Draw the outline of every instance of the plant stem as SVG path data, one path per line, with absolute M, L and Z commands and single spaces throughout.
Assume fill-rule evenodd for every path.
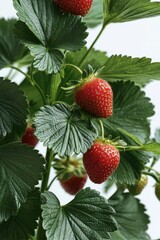
M 92 49 L 93 47 L 96 43 L 103 32 L 107 24 L 103 25 L 102 26 L 102 27 L 97 36 L 93 42 L 88 50 L 83 57 L 79 63 L 79 66 L 81 66 L 85 59 L 88 55 Z
M 59 175 L 62 175 L 60 174 L 64 171 L 63 170 L 57 174 L 52 180 L 48 186 L 47 189 L 48 191 L 55 180 L 56 180 Z
M 74 68 L 82 75 L 82 72 L 80 68 L 75 65 L 67 63 L 67 64 L 64 65 L 66 66 L 70 66 Z
M 41 188 L 41 192 L 45 192 L 43 191 L 47 190 L 48 182 L 50 174 L 52 159 L 52 151 L 48 149 L 47 148 L 46 161 L 46 170 L 43 175 L 43 178 Z
M 143 150 L 143 146 L 125 146 L 127 147 L 123 146 L 116 146 L 119 150 L 120 151 L 130 151 Z
M 44 105 L 46 104 L 46 100 L 42 90 L 39 86 L 35 81 L 32 76 L 32 74 L 31 72 L 31 76 L 30 76 L 24 72 L 20 69 L 12 65 L 8 66 L 12 69 L 13 69 L 19 72 L 25 76 L 30 82 L 32 85 L 36 87 L 42 98 Z
M 43 193 L 46 189 L 47 191 L 48 182 L 50 174 L 52 159 L 52 154 L 51 150 L 47 149 L 46 158 L 46 170 L 43 175 L 43 178 L 41 188 L 41 192 Z M 42 221 L 43 223 L 42 217 L 40 217 L 39 222 L 37 233 L 37 237 L 35 238 L 38 240 L 46 240 L 45 232 L 42 226 Z
M 20 69 L 12 65 L 9 66 L 9 67 L 19 72 L 24 75 L 27 79 L 30 79 L 30 76 L 24 72 Z
M 33 63 L 31 64 L 30 73 L 30 80 L 31 84 L 32 84 L 36 87 L 40 94 L 42 98 L 44 106 L 46 104 L 46 100 L 44 94 L 42 90 L 35 80 L 34 81 L 33 74 Z
M 160 173 L 151 167 L 145 166 L 145 167 L 148 171 L 148 172 L 152 171 L 156 173 L 154 174 L 160 175 Z
M 101 136 L 103 140 L 104 138 L 104 128 L 103 123 L 101 119 L 99 119 L 100 126 L 101 130 Z
M 152 173 L 147 171 L 146 171 L 141 172 L 145 175 L 148 175 L 152 177 L 155 181 L 159 183 L 160 182 L 158 178 L 155 174 Z

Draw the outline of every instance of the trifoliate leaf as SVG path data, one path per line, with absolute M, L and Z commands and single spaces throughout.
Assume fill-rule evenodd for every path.
M 125 80 L 131 80 L 136 82 L 139 84 L 144 84 L 154 79 L 156 80 L 160 80 L 160 63 L 156 62 L 152 63 L 150 58 L 144 58 L 146 57 L 140 58 L 134 58 L 127 56 L 118 55 L 114 55 L 109 58 L 105 62 L 104 66 L 98 74 L 98 76 L 108 81 Z
M 31 147 L 27 145 L 15 142 L 16 143 L 11 143 L 6 145 L 0 146 L 0 187 L 1 191 L 0 198 L 0 222 L 8 220 L 12 216 L 17 215 L 18 210 L 20 207 L 20 205 L 26 201 L 28 193 L 32 191 L 35 185 L 38 184 L 38 180 L 40 180 L 42 176 L 41 175 L 43 171 L 43 167 L 44 161 L 41 155 L 37 154 L 39 153 Z
M 40 205 L 40 191 L 36 190 L 30 194 L 29 195 L 26 202 L 22 204 L 16 216 L 11 216 L 8 221 L 6 221 L 0 224 L 0 239 L 5 240 L 15 240 L 28 240 L 30 235 L 34 235 L 35 228 L 36 230 L 38 217 L 39 217 L 41 212 Z
M 19 127 L 24 128 L 26 124 L 26 120 L 28 111 L 28 106 L 26 98 L 16 83 L 11 82 L 8 80 L 3 80 L 3 78 L 0 78 L 0 137 L 4 137 L 5 136 L 9 133 L 16 129 L 19 131 Z
M 151 0 L 140 0 L 142 1 L 136 0 L 104 0 L 107 2 L 106 7 L 107 5 L 106 10 L 107 16 L 106 23 L 109 22 L 115 23 L 116 22 L 125 22 L 139 19 L 157 16 L 160 15 L 160 3 L 158 2 L 151 2 Z
M 10 65 L 16 62 L 24 57 L 27 52 L 25 48 L 19 42 L 14 36 L 13 29 L 16 22 L 16 19 L 12 19 L 6 20 L 2 18 L 1 20 L 0 18 L 0 69 L 1 69 Z
M 92 4 L 92 6 L 88 14 L 84 17 L 84 21 L 86 22 L 88 27 L 92 28 L 98 26 L 96 25 L 102 24 L 103 20 L 103 8 L 102 1 L 98 0 L 94 0 Z
M 48 74 L 51 73 L 57 73 L 59 70 L 63 61 L 64 55 L 62 50 L 77 51 L 81 49 L 86 43 L 84 40 L 87 36 L 85 24 L 82 21 L 81 17 L 73 15 L 67 14 L 63 14 L 56 6 L 53 1 L 43 0 L 40 1 L 36 0 L 13 0 L 16 11 L 17 9 L 17 14 L 22 22 L 17 23 L 17 27 L 16 34 L 29 49 L 31 53 L 34 57 L 34 61 L 33 65 L 41 71 L 45 70 Z
M 141 91 L 140 87 L 136 86 L 133 82 L 128 82 L 130 81 L 124 82 L 120 81 L 115 83 L 111 83 L 111 86 L 113 91 L 114 101 L 113 112 L 113 116 L 108 119 L 109 123 L 115 128 L 119 128 L 120 127 L 124 129 L 138 137 L 142 142 L 146 142 L 144 141 L 149 138 L 150 132 L 148 118 L 152 116 L 154 113 L 153 109 L 154 107 L 149 98 L 145 96 L 145 92 Z
M 48 240 L 81 240 L 79 239 L 88 240 L 92 239 L 97 240 L 105 240 L 110 238 L 110 232 L 116 231 L 116 223 L 113 217 L 114 211 L 108 204 L 107 200 L 103 197 L 96 191 L 89 188 L 84 189 L 86 190 L 81 190 L 75 197 L 71 202 L 63 206 L 60 206 L 60 202 L 54 194 L 50 192 L 43 193 L 43 199 L 44 203 L 42 205 L 43 213 L 42 211 L 43 222 L 43 226 L 46 231 L 46 235 Z
M 146 210 L 143 204 L 140 203 L 140 201 L 128 193 L 119 194 L 115 193 L 109 200 L 109 204 L 114 208 L 116 212 L 115 217 L 118 223 L 118 231 L 111 233 L 111 239 L 114 240 L 126 240 L 130 239 L 135 240 L 149 240 L 151 239 L 146 232 L 148 228 L 149 218 L 147 214 L 146 215 Z
M 40 111 L 36 115 L 35 120 L 36 130 L 35 134 L 41 142 L 43 142 L 45 146 L 52 149 L 54 153 L 58 153 L 61 157 L 65 155 L 70 156 L 73 152 L 77 154 L 86 152 L 88 148 L 90 148 L 94 141 L 97 136 L 95 132 L 91 129 L 89 127 L 86 121 L 80 119 L 80 114 L 76 111 L 72 111 L 70 106 L 62 103 L 58 103 L 54 105 L 42 107 Z

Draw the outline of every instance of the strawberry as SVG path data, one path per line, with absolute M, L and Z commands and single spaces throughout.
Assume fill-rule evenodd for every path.
M 118 166 L 120 161 L 120 155 L 118 149 L 114 148 L 116 147 L 112 145 L 104 142 L 98 141 L 96 141 L 92 147 L 83 155 L 83 163 L 87 173 L 89 176 L 90 180 L 94 182 L 99 184 L 105 181 L 111 175 L 112 175 Z
M 87 175 L 86 174 L 80 177 L 75 175 L 72 175 L 69 179 L 62 181 L 61 179 L 60 183 L 65 190 L 67 192 L 72 195 L 74 195 L 80 190 L 84 187 L 85 184 L 87 179 Z
M 59 180 L 61 185 L 64 189 L 64 190 L 72 195 L 74 195 L 81 189 L 82 189 L 86 182 L 87 178 L 86 172 L 83 165 L 82 159 L 75 155 L 74 155 L 70 157 L 65 157 L 56 159 L 55 157 L 53 166 L 56 171 L 56 175 L 58 175 L 58 180 Z
M 67 12 L 72 14 L 77 15 L 85 16 L 89 11 L 91 7 L 93 0 L 54 0 L 54 1 L 56 4 L 62 11 Z
M 38 140 L 36 136 L 34 134 L 35 129 L 32 127 L 27 127 L 26 130 L 25 134 L 23 135 L 21 140 L 23 144 L 24 143 L 31 145 L 35 147 L 38 142 Z
M 81 108 L 94 115 L 97 117 L 106 118 L 111 116 L 112 115 L 113 103 L 113 95 L 111 86 L 104 80 L 100 78 L 91 77 L 78 86 L 75 90 L 75 101 Z
M 129 192 L 133 195 L 139 195 L 145 187 L 147 185 L 148 181 L 148 177 L 146 175 L 142 175 L 140 179 L 141 180 L 136 180 L 135 184 L 134 185 L 130 185 L 128 186 Z
M 155 188 L 155 194 L 158 200 L 160 200 L 160 183 L 156 183 Z

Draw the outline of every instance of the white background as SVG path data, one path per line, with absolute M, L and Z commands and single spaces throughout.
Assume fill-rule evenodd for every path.
M 119 54 L 131 56 L 136 57 L 144 57 L 144 56 L 152 58 L 153 61 L 160 61 L 160 17 L 153 18 L 135 21 L 127 23 L 115 24 L 108 26 L 104 33 L 95 46 L 97 49 L 107 51 L 109 55 L 115 54 Z M 140 196 L 141 201 L 146 205 L 147 211 L 150 216 L 151 221 L 148 232 L 152 238 L 152 239 L 156 239 L 160 238 L 160 202 L 155 198 L 154 191 L 154 181 L 149 177 L 149 183 L 147 187 Z M 155 129 L 160 126 L 160 81 L 152 81 L 145 89 L 147 96 L 149 96 L 154 104 L 156 113 L 151 120 L 152 132 L 152 136 L 153 136 Z M 0 0 L 0 17 L 10 18 L 11 17 L 15 17 L 16 15 L 15 11 L 12 5 L 12 0 Z M 56 194 L 63 204 L 71 200 L 73 198 L 62 190 L 57 180 L 53 185 L 51 190 Z M 88 39 L 88 47 L 94 39 L 100 29 L 99 27 L 89 31 L 90 33 Z M 88 180 L 86 185 L 96 189 L 103 193 L 103 185 L 96 185 L 92 183 Z M 159 162 L 156 166 L 157 170 L 160 171 L 160 165 Z M 4 71 L 0 71 L 0 76 L 3 76 Z

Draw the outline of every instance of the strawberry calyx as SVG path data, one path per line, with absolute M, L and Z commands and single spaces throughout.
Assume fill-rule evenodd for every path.
M 64 65 L 67 66 L 71 66 L 75 68 L 81 75 L 81 78 L 78 80 L 71 80 L 67 83 L 68 87 L 61 87 L 63 90 L 67 91 L 67 94 L 71 94 L 82 86 L 96 78 L 97 72 L 93 69 L 91 65 L 88 65 L 86 69 L 82 71 L 80 68 L 72 64 L 67 63 L 67 64 Z
M 95 140 L 95 142 L 98 142 L 104 144 L 108 144 L 116 147 L 118 150 L 124 148 L 124 150 L 126 145 L 128 145 L 122 140 L 118 137 L 114 139 L 111 139 L 111 136 L 107 137 L 109 138 L 100 137 Z
M 86 172 L 84 168 L 83 163 L 81 158 L 78 158 L 75 156 L 72 157 L 66 157 L 58 159 L 59 158 L 55 159 L 55 161 L 53 165 L 53 167 L 56 171 L 56 175 L 58 176 L 58 180 L 63 181 L 70 179 L 73 175 L 79 177 L 85 176 Z

